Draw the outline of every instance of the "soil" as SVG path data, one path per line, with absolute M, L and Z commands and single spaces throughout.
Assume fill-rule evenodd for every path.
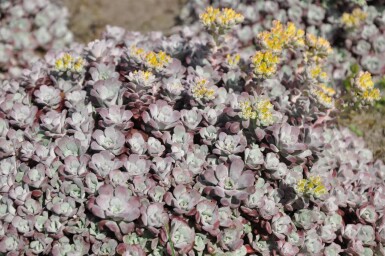
M 363 137 L 366 143 L 368 148 L 372 151 L 375 159 L 382 159 L 385 163 L 385 119 L 383 118 L 385 114 L 385 106 L 380 107 L 382 108 L 376 109 L 372 109 L 368 111 L 358 112 L 350 114 L 348 118 L 340 120 L 340 125 L 348 127 L 359 136 Z
M 77 41 L 87 43 L 95 39 L 99 38 L 106 25 L 113 25 L 123 27 L 132 31 L 139 31 L 143 32 L 150 31 L 161 31 L 166 32 L 176 24 L 176 18 L 182 6 L 186 0 L 61 0 L 69 10 L 70 16 L 70 21 L 69 25 L 74 34 Z

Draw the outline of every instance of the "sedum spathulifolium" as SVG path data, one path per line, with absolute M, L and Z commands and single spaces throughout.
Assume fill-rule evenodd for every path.
M 245 41 L 236 36 L 250 25 L 251 10 L 238 11 L 213 7 L 202 11 L 197 34 L 189 27 L 171 36 L 165 36 L 160 33 L 140 34 L 109 26 L 102 38 L 83 46 L 75 46 L 56 54 L 52 53 L 33 65 L 17 79 L 2 81 L 0 91 L 0 255 L 288 255 L 384 255 L 385 165 L 380 161 L 375 161 L 363 142 L 347 130 L 336 128 L 333 117 L 350 104 L 364 106 L 376 101 L 380 92 L 374 87 L 371 74 L 365 69 L 350 78 L 352 86 L 351 95 L 339 90 L 327 65 L 333 50 L 328 40 L 292 22 L 262 21 L 270 27 L 251 36 L 256 45 L 245 51 Z M 310 23 L 316 26 L 323 20 L 322 12 L 312 6 L 314 16 Z M 287 69 L 297 60 L 294 74 Z M 267 1 L 265 8 L 275 8 L 274 2 Z

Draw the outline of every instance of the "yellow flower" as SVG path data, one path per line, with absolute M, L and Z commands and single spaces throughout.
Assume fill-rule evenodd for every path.
M 230 68 L 234 68 L 235 67 L 239 64 L 240 60 L 240 56 L 239 54 L 235 54 L 233 55 L 227 54 L 226 58 L 226 62 Z
M 334 106 L 334 101 L 332 97 L 329 95 L 334 93 L 334 89 L 330 88 L 330 89 L 324 85 L 320 84 L 318 88 L 321 88 L 319 89 L 315 88 L 311 88 L 310 92 L 317 100 L 320 104 L 327 108 L 333 108 Z M 327 89 L 326 90 L 326 91 L 323 90 Z
M 289 47 L 290 45 L 299 46 L 303 46 L 305 42 L 304 41 L 304 36 L 305 32 L 301 29 L 297 29 L 294 23 L 290 22 L 284 27 L 280 21 L 274 19 L 273 25 L 270 31 L 264 31 L 259 33 L 258 37 L 261 42 L 263 47 L 269 50 L 276 52 L 281 52 L 285 47 Z
M 314 65 L 314 66 L 310 68 L 309 72 L 312 79 L 317 80 L 323 81 L 327 80 L 328 76 L 326 72 L 323 69 L 321 65 Z
M 222 11 L 221 15 L 219 16 L 220 24 L 222 24 L 227 27 L 235 25 L 240 23 L 243 22 L 244 18 L 243 14 L 237 13 L 232 9 L 230 8 L 224 8 Z
M 244 19 L 243 15 L 234 11 L 233 9 L 227 8 L 222 9 L 222 10 L 210 6 L 206 8 L 205 12 L 200 15 L 200 19 L 204 26 L 210 30 L 214 30 L 218 29 L 220 31 L 225 32 L 222 30 L 226 30 L 230 29 L 236 25 L 242 23 Z
M 200 15 L 200 19 L 203 24 L 207 27 L 211 27 L 215 22 L 217 17 L 220 15 L 220 11 L 219 9 L 215 9 L 211 6 L 210 6 L 206 8 L 205 12 Z
M 146 54 L 146 52 L 143 48 L 139 48 L 134 45 L 130 47 L 129 53 L 130 57 L 134 58 L 137 61 L 142 61 L 144 58 Z
M 325 58 L 329 56 L 333 51 L 333 50 L 329 42 L 325 39 L 321 37 L 318 37 L 312 34 L 307 34 L 306 37 L 306 44 L 308 48 L 308 50 L 306 53 L 306 57 L 311 60 L 317 63 L 321 61 Z
M 72 54 L 66 53 L 60 58 L 56 59 L 55 64 L 55 69 L 58 71 L 68 71 L 76 73 L 80 73 L 83 69 L 84 65 L 85 62 L 83 58 L 79 57 L 76 58 L 71 55 Z
M 166 54 L 165 52 L 161 51 L 157 53 L 150 51 L 145 56 L 146 65 L 150 68 L 152 68 L 156 70 L 160 70 L 167 66 L 170 62 L 171 64 L 171 57 Z
M 304 30 L 300 29 L 297 29 L 297 28 L 294 23 L 290 22 L 289 22 L 284 33 L 285 37 L 284 37 L 288 45 L 289 44 L 293 44 L 297 46 L 302 46 L 305 44 L 304 37 L 305 33 Z
M 211 100 L 215 98 L 215 93 L 214 89 L 210 88 L 208 88 L 208 80 L 203 78 L 201 78 L 196 80 L 195 84 L 192 88 L 192 93 L 193 97 L 200 100 L 200 99 Z
M 295 188 L 297 192 L 306 195 L 311 195 L 316 197 L 320 197 L 328 192 L 325 186 L 323 185 L 321 177 L 317 176 L 312 176 L 314 177 L 310 177 L 307 179 L 302 179 L 298 181 Z
M 378 88 L 374 88 L 374 89 L 363 92 L 362 96 L 363 100 L 370 104 L 381 99 L 381 97 L 380 90 Z
M 129 80 L 136 84 L 140 86 L 147 87 L 152 87 L 156 79 L 155 75 L 152 72 L 148 71 L 137 70 L 129 74 Z
M 367 72 L 361 72 L 359 73 L 357 78 L 356 79 L 356 83 L 355 83 L 358 89 L 363 92 L 371 89 L 374 87 L 374 83 L 372 80 L 371 74 L 370 73 L 366 71 Z
M 256 106 L 256 110 L 258 115 L 258 119 L 262 125 L 267 126 L 272 124 L 273 122 L 274 124 L 273 113 L 273 106 L 270 101 L 270 100 L 266 98 L 267 99 L 261 99 L 257 101 Z
M 59 60 L 58 58 L 55 62 L 55 69 L 59 71 L 64 70 L 64 65 L 63 60 L 61 57 Z
M 358 27 L 365 21 L 367 17 L 367 13 L 363 11 L 359 8 L 355 8 L 352 13 L 343 13 L 342 17 L 341 18 L 341 22 L 344 26 L 344 27 L 349 29 Z
M 252 63 L 254 68 L 254 72 L 257 77 L 261 77 L 265 78 L 269 77 L 275 73 L 277 69 L 277 64 L 278 64 L 280 60 L 278 56 L 276 55 L 271 51 L 257 51 L 253 57 L 252 58 Z
M 326 95 L 330 97 L 334 96 L 336 92 L 335 91 L 334 89 L 322 83 L 320 84 L 318 84 L 318 86 Z
M 241 117 L 245 119 L 255 119 L 257 118 L 257 114 L 254 110 L 250 101 L 242 101 L 244 102 L 240 102 L 239 105 L 241 109 Z
M 161 70 L 171 63 L 172 59 L 172 58 L 162 51 L 159 51 L 158 53 L 151 51 L 146 51 L 145 49 L 136 47 L 134 44 L 132 47 L 131 45 L 129 52 L 129 56 L 138 62 L 144 62 L 144 63 L 148 68 L 157 70 Z
M 274 121 L 273 114 L 274 106 L 273 106 L 268 98 L 259 97 L 255 99 L 252 96 L 253 102 L 249 100 L 244 100 L 239 103 L 239 106 L 241 110 L 240 117 L 247 120 L 248 119 L 256 119 L 259 123 L 259 125 L 266 126 L 270 125 L 275 122 Z
M 306 179 L 302 179 L 298 181 L 296 186 L 296 190 L 300 193 L 305 193 L 306 191 L 307 184 L 307 180 Z
M 283 49 L 286 42 L 285 43 L 285 38 L 283 38 L 284 31 L 283 26 L 280 21 L 274 19 L 273 24 L 273 25 L 270 31 L 264 31 L 258 34 L 258 37 L 261 42 L 263 47 L 269 50 L 277 52 L 281 52 Z
M 78 60 L 77 58 L 73 66 L 74 71 L 78 72 L 79 74 L 82 70 L 84 65 L 84 60 L 82 58 L 78 58 Z
M 368 71 L 364 72 L 361 71 L 357 76 L 355 79 L 354 84 L 357 89 L 355 94 L 358 98 L 358 100 L 362 100 L 364 104 L 371 104 L 381 99 L 381 94 L 379 89 L 378 88 L 374 88 L 374 83 L 372 79 L 371 75 Z

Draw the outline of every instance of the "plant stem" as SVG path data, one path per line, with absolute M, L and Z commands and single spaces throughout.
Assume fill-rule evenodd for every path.
M 177 255 L 175 253 L 175 249 L 172 241 L 170 235 L 170 231 L 168 227 L 168 224 L 166 224 L 165 227 L 167 235 L 168 242 L 170 243 L 171 251 L 171 255 L 173 256 Z

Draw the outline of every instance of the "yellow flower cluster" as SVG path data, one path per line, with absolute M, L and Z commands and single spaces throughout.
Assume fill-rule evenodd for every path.
M 309 74 L 311 79 L 314 80 L 319 81 L 323 81 L 327 80 L 328 76 L 326 72 L 324 71 L 322 66 L 320 65 L 313 65 L 309 70 Z
M 297 192 L 302 194 L 316 196 L 314 197 L 319 197 L 327 193 L 328 192 L 326 188 L 323 184 L 321 178 L 318 176 L 314 176 L 307 179 L 302 179 L 297 182 L 296 189 Z
M 258 39 L 260 40 L 263 50 L 256 53 L 252 58 L 252 62 L 256 76 L 260 78 L 266 78 L 275 73 L 283 50 L 293 48 L 291 49 L 305 48 L 305 60 L 306 64 L 309 60 L 317 64 L 309 72 L 309 77 L 319 82 L 324 82 L 327 78 L 327 73 L 323 71 L 322 67 L 318 64 L 332 53 L 332 49 L 329 42 L 326 39 L 310 34 L 305 35 L 304 30 L 297 28 L 294 23 L 290 22 L 284 26 L 279 20 L 274 20 L 272 28 L 268 31 L 264 31 L 258 34 Z
M 227 65 L 231 68 L 233 68 L 237 66 L 239 64 L 240 60 L 241 59 L 239 54 L 236 54 L 232 55 L 228 54 L 226 57 L 226 61 Z
M 254 67 L 254 72 L 257 77 L 262 78 L 267 78 L 274 74 L 280 61 L 280 56 L 283 50 L 290 47 L 296 47 L 305 45 L 304 37 L 305 33 L 302 29 L 298 29 L 294 24 L 290 22 L 285 26 L 278 20 L 274 20 L 273 25 L 270 31 L 264 31 L 258 34 L 258 37 L 262 45 L 263 49 L 262 51 L 257 51 L 252 58 L 252 63 Z
M 332 97 L 335 95 L 336 91 L 332 88 L 322 83 L 317 85 L 320 87 L 320 88 L 327 96 Z
M 370 73 L 366 71 L 367 72 L 360 72 L 357 78 L 356 79 L 356 85 L 359 90 L 363 92 L 368 90 L 373 89 L 374 85 L 374 83 L 372 80 L 371 74 Z
M 273 26 L 270 31 L 264 31 L 259 33 L 258 37 L 262 44 L 263 48 L 276 52 L 281 52 L 285 47 L 289 47 L 290 45 L 294 45 L 299 46 L 304 45 L 304 36 L 305 32 L 301 29 L 297 29 L 294 23 L 289 22 L 286 27 L 282 25 L 281 21 L 275 20 L 273 22 Z
M 146 65 L 150 68 L 152 68 L 158 70 L 162 69 L 171 63 L 171 57 L 166 54 L 165 52 L 161 51 L 160 51 L 157 53 L 151 51 L 147 53 L 145 57 Z
M 334 101 L 333 97 L 335 93 L 335 91 L 333 88 L 329 87 L 324 84 L 318 84 L 318 85 L 311 88 L 310 92 L 317 100 L 320 104 L 327 108 L 333 108 L 334 106 Z
M 267 78 L 274 74 L 276 72 L 278 63 L 279 63 L 280 59 L 273 51 L 269 50 L 267 51 L 257 51 L 252 58 L 252 64 L 254 68 L 254 72 L 257 77 L 263 78 Z
M 204 26 L 208 29 L 212 31 L 216 31 L 217 30 L 223 32 L 243 22 L 244 18 L 245 17 L 241 14 L 236 12 L 232 9 L 228 8 L 225 8 L 221 10 L 217 8 L 212 8 L 214 7 L 210 6 L 206 8 L 205 12 L 200 15 L 200 19 Z
M 288 40 L 289 44 L 297 46 L 304 46 L 305 44 L 304 36 L 305 34 L 304 30 L 300 29 L 297 28 L 294 23 L 290 22 L 287 25 L 286 30 L 284 35 L 287 40 Z
M 135 61 L 142 61 L 144 56 L 146 55 L 146 51 L 142 48 L 139 48 L 134 45 L 132 45 L 129 50 L 129 55 L 132 59 L 133 57 Z
M 66 53 L 62 56 L 64 57 L 58 58 L 55 62 L 55 69 L 58 71 L 68 71 L 76 73 L 80 73 L 83 69 L 84 65 L 85 62 L 83 58 L 79 57 L 74 58 L 71 54 L 67 53 Z
M 239 103 L 239 105 L 241 109 L 241 117 L 245 119 L 256 119 L 257 117 L 257 112 L 255 111 L 254 110 L 250 101 L 243 101 Z
M 129 79 L 133 82 L 137 84 L 145 87 L 149 87 L 153 85 L 153 84 L 156 79 L 155 75 L 150 71 L 147 71 L 137 70 L 132 73 L 129 74 Z
M 318 37 L 312 34 L 307 34 L 306 37 L 306 44 L 308 48 L 306 55 L 307 59 L 315 62 L 318 63 L 327 57 L 333 52 L 333 50 L 329 42 L 325 39 L 321 37 Z
M 130 57 L 132 57 L 135 61 L 139 61 L 144 62 L 144 63 L 148 68 L 157 70 L 161 70 L 171 63 L 172 59 L 172 58 L 162 51 L 160 51 L 156 53 L 152 51 L 147 51 L 142 48 L 139 48 L 133 45 L 130 49 Z
M 239 103 L 239 106 L 241 110 L 241 114 L 240 116 L 244 119 L 257 119 L 261 125 L 266 126 L 270 125 L 274 123 L 273 112 L 273 106 L 269 100 L 268 98 L 260 98 L 255 101 L 257 102 L 252 103 L 248 100 L 243 101 Z
M 373 102 L 378 100 L 381 98 L 380 91 L 378 88 L 374 88 L 374 83 L 372 80 L 371 74 L 368 72 L 363 72 L 361 71 L 358 75 L 355 80 L 355 86 L 356 86 L 358 90 L 357 94 L 362 97 L 363 100 L 367 103 L 373 103 Z
M 215 98 L 215 93 L 214 89 L 213 89 L 208 88 L 208 80 L 203 78 L 201 78 L 196 81 L 194 86 L 192 88 L 192 93 L 193 97 L 200 100 L 203 99 L 207 100 L 211 100 Z
M 378 88 L 374 88 L 374 89 L 363 92 L 362 97 L 364 101 L 370 104 L 381 99 L 381 94 L 379 89 Z
M 274 124 L 273 111 L 273 106 L 269 100 L 269 99 L 265 98 L 267 99 L 261 99 L 257 102 L 256 106 L 256 110 L 258 114 L 258 119 L 262 125 L 267 126 L 272 124 L 273 122 Z
M 341 22 L 345 28 L 350 29 L 359 27 L 366 19 L 367 17 L 367 13 L 363 11 L 359 8 L 355 8 L 352 13 L 343 13 L 342 17 L 341 18 Z

